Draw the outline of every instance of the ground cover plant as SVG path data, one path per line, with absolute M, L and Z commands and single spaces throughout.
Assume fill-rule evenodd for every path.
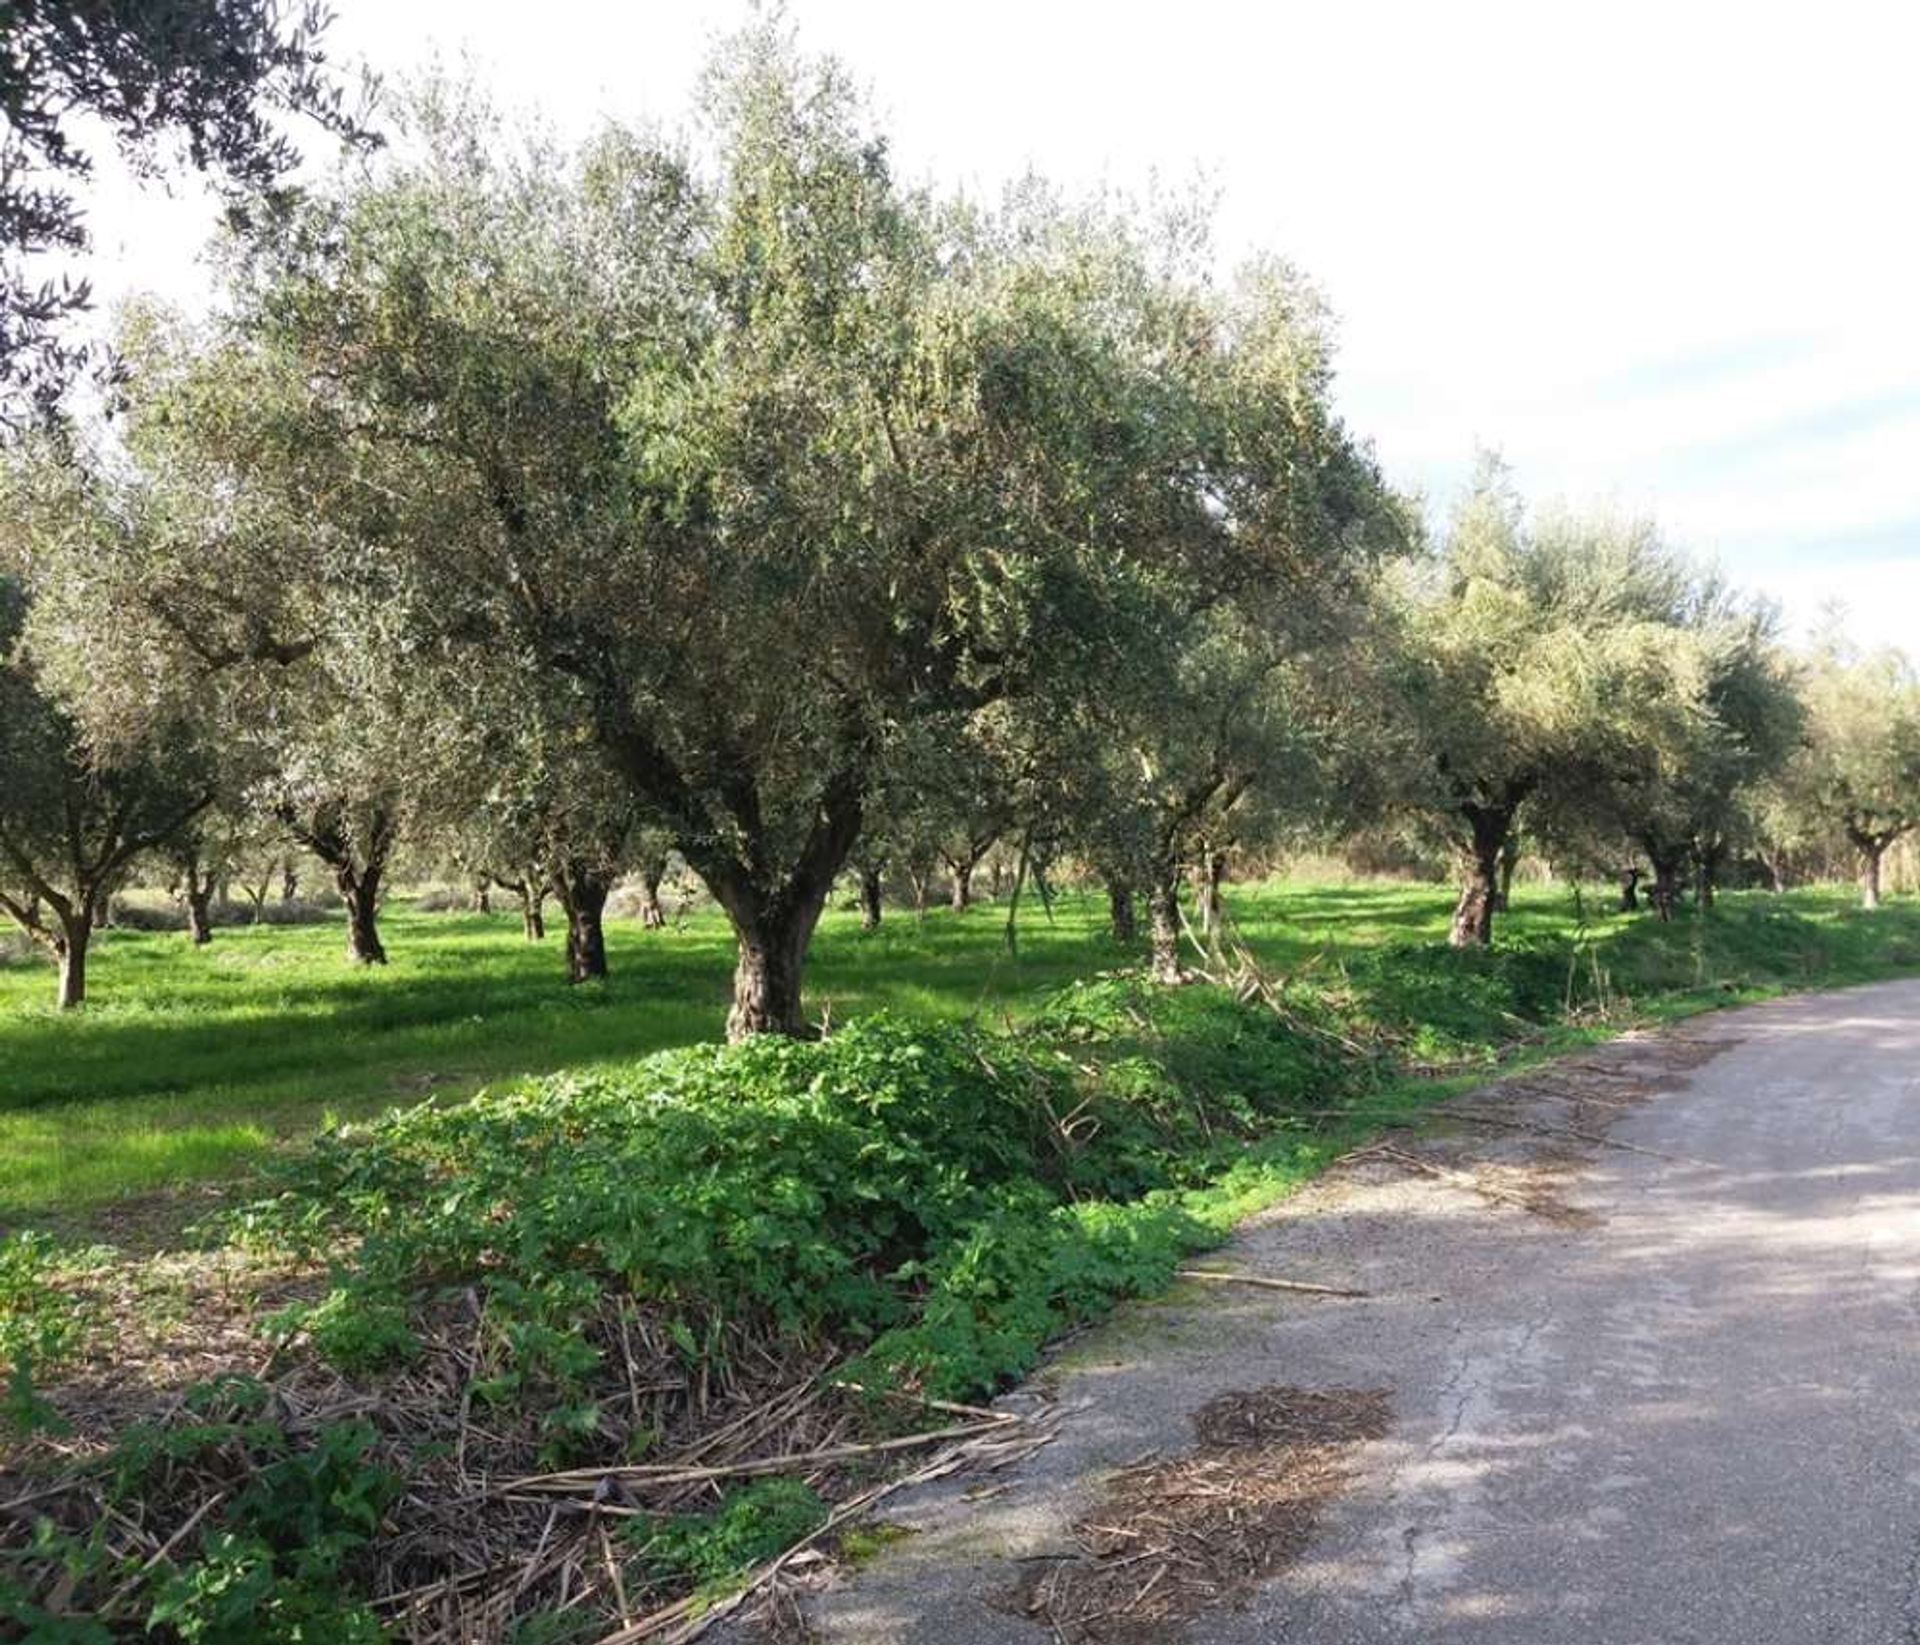
M 184 1302 L 147 1291 L 129 1316 L 126 1255 L 21 1231 L 0 1255 L 0 1354 L 9 1378 L 0 1614 L 33 1639 L 204 1639 L 549 1638 L 645 1615 L 687 1628 L 793 1541 L 832 1533 L 836 1513 L 938 1443 L 989 1443 L 1000 1421 L 974 1403 L 1029 1368 L 1050 1336 L 1169 1281 L 1182 1261 L 1401 1109 L 1506 1058 L 1664 1011 L 1920 966 L 1920 918 L 1902 904 L 1863 917 L 1837 893 L 1725 897 L 1712 917 L 1666 924 L 1601 916 L 1567 888 L 1522 890 L 1500 945 L 1467 954 L 1444 947 L 1450 899 L 1436 887 L 1274 884 L 1235 888 L 1235 980 L 1166 989 L 1123 965 L 1091 902 L 1066 895 L 1003 969 L 992 911 L 901 923 L 885 943 L 847 923 L 827 930 L 815 979 L 843 979 L 828 1037 L 640 1051 L 641 1002 L 579 991 L 603 1055 L 568 1063 L 566 1047 L 527 1036 L 538 1013 L 513 995 L 508 944 L 469 916 L 437 916 L 455 952 L 497 944 L 501 974 L 449 984 L 469 1008 L 496 1002 L 495 1038 L 522 1038 L 486 1092 L 394 1107 L 390 1086 L 365 1093 L 391 1112 L 273 1152 L 264 1171 L 227 1185 L 202 1237 L 222 1276 Z M 724 936 L 648 938 L 696 1016 L 723 1012 Z M 293 990 L 256 1008 L 293 1035 L 338 1033 L 323 1005 L 305 1026 Z M 404 1011 L 384 1028 L 397 1061 L 440 1049 Z M 229 1322 L 220 1352 L 170 1357 L 164 1343 L 207 1333 L 211 1314 Z M 146 937 L 109 935 L 102 962 L 144 963 Z M 264 1055 L 253 1093 L 271 1091 L 280 1068 Z M 65 1033 L 116 1024 L 45 1015 Z M 202 960 L 176 937 L 171 964 Z

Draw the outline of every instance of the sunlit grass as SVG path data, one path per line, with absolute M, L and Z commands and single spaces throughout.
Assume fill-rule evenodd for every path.
M 512 917 L 391 911 L 384 922 L 392 964 L 364 972 L 345 964 L 338 925 L 222 929 L 211 948 L 195 951 L 179 933 L 105 932 L 98 940 L 89 1006 L 65 1016 L 51 1009 L 51 973 L 41 964 L 0 965 L 0 1219 L 77 1209 L 116 1196 L 231 1175 L 330 1116 L 359 1117 L 427 1097 L 452 1101 L 480 1085 L 558 1068 L 620 1060 L 720 1034 L 733 956 L 723 920 L 709 912 L 658 934 L 610 921 L 611 980 L 570 990 L 562 979 L 558 937 L 527 945 Z M 1518 893 L 1502 939 L 1563 956 L 1571 993 L 1589 996 L 1595 987 L 1647 1011 L 1920 969 L 1920 906 L 1903 903 L 1864 917 L 1843 891 L 1726 897 L 1713 918 L 1660 925 L 1607 915 L 1605 898 L 1535 887 Z M 830 911 L 817 937 L 809 972 L 809 1013 L 831 1022 L 883 1007 L 923 1016 L 1015 1019 L 1054 985 L 1128 960 L 1106 935 L 1104 898 L 1068 893 L 1051 910 L 1023 909 L 1017 951 L 1004 943 L 1004 909 L 986 903 L 959 917 L 941 908 L 921 923 L 894 911 L 877 933 L 862 933 L 851 910 Z M 1374 967 L 1356 988 L 1348 966 L 1382 945 L 1439 945 L 1447 929 L 1451 893 L 1442 886 L 1274 884 L 1231 887 L 1229 904 L 1238 929 L 1269 969 L 1347 993 L 1356 1016 L 1404 1020 L 1434 1002 L 1435 973 Z

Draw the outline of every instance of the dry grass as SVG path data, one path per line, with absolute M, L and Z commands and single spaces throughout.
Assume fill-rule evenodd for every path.
M 62 1601 L 58 1564 L 29 1554 L 40 1519 L 79 1535 L 99 1526 L 124 1569 L 161 1566 L 250 1481 L 257 1462 L 236 1439 L 166 1463 L 144 1483 L 135 1508 L 109 1495 L 113 1443 L 136 1423 L 185 1430 L 211 1414 L 187 1407 L 185 1391 L 216 1373 L 248 1372 L 266 1377 L 267 1417 L 298 1444 L 348 1419 L 371 1423 L 378 1439 L 370 1460 L 390 1465 L 408 1484 L 353 1573 L 395 1638 L 421 1645 L 487 1645 L 510 1638 L 515 1619 L 534 1611 L 578 1611 L 625 1641 L 692 1639 L 730 1604 L 706 1608 L 637 1576 L 626 1526 L 716 1505 L 729 1485 L 771 1475 L 807 1481 L 830 1507 L 828 1532 L 903 1484 L 962 1466 L 1003 1467 L 1052 1437 L 1045 1426 L 975 1407 L 869 1396 L 834 1379 L 840 1356 L 823 1345 L 800 1346 L 771 1331 L 729 1327 L 719 1351 L 692 1370 L 663 1323 L 630 1304 L 612 1303 L 590 1332 L 603 1354 L 601 1455 L 645 1457 L 576 1471 L 542 1469 L 538 1412 L 481 1408 L 470 1396 L 486 1352 L 477 1294 L 453 1294 L 425 1322 L 425 1349 L 401 1372 L 345 1378 L 299 1344 L 275 1345 L 256 1330 L 260 1307 L 309 1291 L 322 1275 L 256 1266 L 227 1253 L 107 1266 L 86 1280 L 98 1318 L 92 1357 L 47 1391 L 64 1422 L 60 1430 L 0 1448 L 0 1543 L 34 1591 Z M 137 1626 L 124 1596 L 74 1595 L 82 1609 L 113 1625 Z M 745 1575 L 743 1593 L 777 1581 L 785 1567 Z

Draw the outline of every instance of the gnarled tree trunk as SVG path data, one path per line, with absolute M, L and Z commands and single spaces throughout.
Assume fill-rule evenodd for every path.
M 947 858 L 950 875 L 950 908 L 956 913 L 965 912 L 972 904 L 972 878 L 974 863 L 970 860 Z
M 1640 909 L 1638 890 L 1641 872 L 1637 865 L 1630 865 L 1620 870 L 1620 894 L 1618 907 L 1621 914 L 1638 913 Z
M 545 939 L 544 900 L 548 890 L 539 873 L 527 868 L 518 878 L 510 879 L 496 872 L 491 876 L 495 885 L 513 893 L 517 902 L 522 922 L 523 939 L 530 942 Z
M 1908 830 L 1909 826 L 1903 822 L 1877 828 L 1856 817 L 1847 824 L 1846 833 L 1859 855 L 1859 881 L 1863 910 L 1877 910 L 1881 899 L 1883 861 L 1886 853 Z
M 734 1043 L 763 1032 L 799 1037 L 805 1032 L 802 1004 L 803 959 L 820 909 L 787 908 L 769 909 L 749 923 L 736 926 L 737 953 L 733 1001 L 727 1020 L 727 1038 Z
M 815 820 L 804 843 L 784 871 L 760 866 L 778 860 L 770 843 L 749 836 L 737 849 L 723 849 L 699 840 L 682 849 L 729 917 L 737 942 L 734 996 L 727 1022 L 728 1040 L 738 1042 L 761 1032 L 801 1037 L 806 1031 L 802 1008 L 802 980 L 806 953 L 819 917 L 858 840 L 864 815 L 863 773 L 857 764 L 841 771 L 825 784 Z
M 608 976 L 603 916 L 611 885 L 610 877 L 595 866 L 575 858 L 562 864 L 553 877 L 553 889 L 567 916 L 566 963 L 569 984 Z
M 54 954 L 58 968 L 57 1003 L 60 1010 L 72 1009 L 85 1003 L 87 990 L 87 959 L 94 926 L 94 911 L 89 901 L 83 898 L 78 902 L 58 911 L 59 929 L 53 944 Z
M 1109 900 L 1111 934 L 1117 943 L 1132 945 L 1138 938 L 1133 889 L 1126 881 L 1116 876 L 1107 876 L 1106 883 Z
M 347 957 L 355 965 L 384 965 L 388 960 L 376 925 L 385 868 L 398 837 L 398 817 L 378 805 L 370 808 L 363 834 L 350 829 L 343 806 L 329 805 L 308 819 L 290 807 L 280 809 L 281 820 L 302 845 L 330 868 L 347 912 Z
M 1149 924 L 1150 974 L 1154 981 L 1164 984 L 1177 984 L 1187 980 L 1179 955 L 1180 925 L 1177 888 L 1178 882 L 1177 870 L 1169 865 L 1154 873 L 1147 894 Z
M 196 946 L 203 946 L 212 942 L 212 933 L 210 908 L 212 893 L 211 888 L 203 886 L 199 888 L 188 888 L 184 894 L 190 940 Z
M 680 852 L 729 917 L 737 943 L 734 995 L 727 1022 L 728 1039 L 737 1042 L 757 1033 L 803 1034 L 802 976 L 807 946 L 828 897 L 855 850 L 862 828 L 872 749 L 850 705 L 847 713 L 852 730 L 840 762 L 825 772 L 805 835 L 794 845 L 763 823 L 758 792 L 751 771 L 739 772 L 723 797 L 738 830 L 716 831 L 703 801 L 611 681 L 600 679 L 594 705 L 600 738 L 619 771 L 678 839 Z
M 1495 912 L 1504 913 L 1510 909 L 1512 883 L 1520 852 L 1518 839 L 1510 832 L 1500 852 L 1498 886 L 1495 895 Z
M 1225 852 L 1209 849 L 1204 852 L 1194 874 L 1194 887 L 1201 934 L 1211 945 L 1219 935 L 1223 920 L 1222 888 L 1226 865 Z
M 211 908 L 218 878 L 212 870 L 203 871 L 201 852 L 197 843 L 181 843 L 172 852 L 176 874 L 173 891 L 186 912 L 188 934 L 193 945 L 204 946 L 212 941 Z
M 859 901 L 862 930 L 871 932 L 880 928 L 883 917 L 883 883 L 880 868 L 872 866 L 863 866 L 859 872 Z
M 1499 895 L 1499 877 L 1502 854 L 1511 831 L 1514 814 L 1513 806 L 1467 804 L 1460 808 L 1471 834 L 1461 853 L 1463 881 L 1452 922 L 1449 941 L 1454 948 L 1485 947 L 1491 944 Z
M 335 869 L 336 884 L 346 906 L 347 918 L 347 952 L 350 962 L 359 965 L 386 965 L 387 955 L 377 929 L 377 917 L 382 869 L 350 866 Z
M 1667 923 L 1672 920 L 1679 904 L 1681 876 L 1685 865 L 1684 855 L 1675 855 L 1663 852 L 1651 855 L 1655 878 L 1650 894 L 1650 904 L 1661 923 Z
M 1886 846 L 1878 843 L 1872 843 L 1863 847 L 1859 878 L 1863 909 L 1870 911 L 1878 908 L 1881 900 L 1882 882 L 1882 867 Z
M 1715 907 L 1720 873 L 1727 855 L 1727 845 L 1718 837 L 1707 837 L 1698 842 L 1695 849 L 1695 886 L 1697 907 L 1703 914 Z
M 640 892 L 640 919 L 642 927 L 649 930 L 663 929 L 667 922 L 660 896 L 660 888 L 667 870 L 667 856 L 663 852 L 644 857 L 639 866 Z

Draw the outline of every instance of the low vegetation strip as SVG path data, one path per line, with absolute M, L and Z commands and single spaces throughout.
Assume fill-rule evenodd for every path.
M 88 1237 L 131 1216 L 112 1201 L 164 1190 L 169 1203 L 143 1207 L 169 1222 L 189 1185 L 233 1178 L 332 1116 L 359 1120 L 427 1094 L 442 1103 L 528 1074 L 623 1066 L 651 1051 L 717 1036 L 725 1015 L 729 940 L 721 917 L 703 911 L 669 934 L 610 924 L 615 974 L 587 988 L 556 990 L 548 951 L 522 940 L 514 917 L 394 912 L 387 917 L 394 957 L 385 972 L 354 971 L 338 963 L 339 925 L 224 930 L 211 948 L 191 950 L 176 933 L 105 932 L 95 968 L 113 983 L 82 1015 L 52 1009 L 39 965 L 0 965 L 0 1228 L 74 1226 Z M 1365 1031 L 1387 1035 L 1407 1062 L 1446 1069 L 1481 1060 L 1515 1029 L 1493 1010 L 1503 1004 L 1531 1022 L 1568 1008 L 1649 1003 L 1691 990 L 1757 990 L 1859 980 L 1920 960 L 1920 921 L 1899 901 L 1867 921 L 1839 889 L 1724 895 L 1712 919 L 1666 925 L 1596 913 L 1609 899 L 1590 894 L 1582 910 L 1566 887 L 1515 887 L 1504 947 L 1529 953 L 1529 998 L 1517 1004 L 1468 957 L 1457 965 L 1441 954 L 1452 898 L 1442 886 L 1270 881 L 1231 887 L 1234 924 L 1264 969 L 1325 991 Z M 1106 932 L 1106 900 L 1070 891 L 1024 917 L 1017 957 L 1002 942 L 1002 908 L 892 921 L 869 933 L 851 909 L 830 910 L 815 943 L 808 1011 L 837 1023 L 882 1008 L 919 1019 L 1025 1020 L 1054 989 L 1133 957 Z
M 871 1012 L 819 1040 L 698 1046 L 510 1083 L 459 1105 L 423 1104 L 319 1136 L 206 1229 L 211 1277 L 160 1322 L 123 1256 L 17 1233 L 0 1254 L 0 1340 L 10 1433 L 0 1468 L 0 1619 L 30 1640 L 540 1640 L 679 1637 L 797 1541 L 839 1537 L 852 1508 L 905 1472 L 956 1465 L 963 1446 L 1012 1455 L 1029 1442 L 977 1402 L 1032 1366 L 1047 1340 L 1128 1296 L 1152 1293 L 1246 1214 L 1459 1077 L 1632 1019 L 1798 982 L 1857 979 L 1915 963 L 1920 922 L 1903 906 L 1866 918 L 1740 898 L 1709 921 L 1580 929 L 1471 954 L 1399 939 L 1299 955 L 1294 968 L 1169 989 L 1119 971 L 1033 999 L 1007 1028 Z

